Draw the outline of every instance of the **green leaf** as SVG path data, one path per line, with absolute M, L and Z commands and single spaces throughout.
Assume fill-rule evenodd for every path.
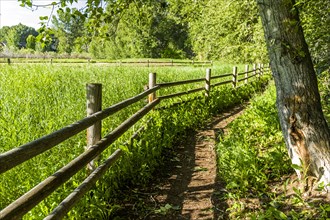
M 296 170 L 302 171 L 303 170 L 302 166 L 300 166 L 296 164 L 291 164 L 291 167 Z
M 30 7 L 32 7 L 32 1 L 30 0 L 26 0 L 25 4 L 29 6 Z
M 203 167 L 196 167 L 195 166 L 194 171 L 198 172 L 203 171 L 208 171 L 208 169 Z
M 40 16 L 39 19 L 42 20 L 48 20 L 48 16 Z
M 281 211 L 278 211 L 279 217 L 282 219 L 287 219 L 288 218 L 287 215 L 284 215 L 286 214 Z
M 227 184 L 226 188 L 231 189 L 235 188 L 239 188 L 239 185 L 235 182 L 229 182 L 231 183 Z

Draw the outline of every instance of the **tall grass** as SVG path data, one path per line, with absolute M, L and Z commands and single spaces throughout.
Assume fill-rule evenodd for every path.
M 157 72 L 157 82 L 175 81 L 196 78 L 201 78 L 205 76 L 205 69 L 187 67 L 175 68 L 144 68 L 95 66 L 86 64 L 82 65 L 36 65 L 20 65 L 2 66 L 0 73 L 1 86 L 0 91 L 0 153 L 36 139 L 83 118 L 86 113 L 85 87 L 86 83 L 96 82 L 103 84 L 103 106 L 106 107 L 142 92 L 144 85 L 148 83 L 148 72 Z M 119 185 L 119 181 L 126 180 L 130 177 L 132 181 L 142 181 L 150 175 L 155 166 L 159 165 L 158 159 L 161 155 L 161 146 L 170 146 L 177 133 L 188 127 L 200 123 L 208 117 L 209 111 L 202 111 L 205 103 L 201 102 L 190 106 L 181 107 L 174 112 L 164 112 L 152 123 L 153 137 L 148 137 L 148 133 L 130 149 L 125 149 L 128 160 L 118 163 L 117 174 L 111 177 L 112 173 L 108 175 L 107 184 L 99 184 L 92 196 L 87 196 L 69 216 L 74 218 L 84 212 L 87 217 L 102 216 L 105 208 L 112 209 L 106 198 L 101 196 L 113 193 L 111 189 Z M 85 141 L 85 133 L 81 133 L 39 156 L 22 164 L 0 176 L 0 208 L 4 207 L 84 151 Z M 86 174 L 82 170 L 67 183 L 25 216 L 26 219 L 39 219 L 52 210 L 60 200 L 79 184 Z M 106 134 L 136 110 L 146 103 L 141 102 L 103 121 L 102 133 Z M 213 74 L 231 72 L 231 65 L 221 65 L 213 68 Z M 236 96 L 227 95 L 227 105 L 241 100 L 244 96 L 238 92 Z M 216 96 L 210 103 L 214 110 L 223 101 L 219 100 L 221 92 L 213 91 Z M 108 150 L 107 154 L 111 153 L 115 148 L 120 147 L 128 135 L 120 140 Z M 222 91 L 232 94 L 231 90 L 228 88 Z M 87 213 L 84 209 L 87 205 L 91 206 Z M 250 85 L 249 92 L 255 89 Z M 172 93 L 176 89 L 170 89 Z

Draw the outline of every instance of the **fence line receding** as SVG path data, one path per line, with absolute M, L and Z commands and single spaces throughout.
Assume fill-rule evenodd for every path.
M 87 108 L 88 116 L 78 121 L 59 130 L 16 148 L 10 150 L 4 153 L 0 154 L 0 174 L 5 172 L 38 155 L 50 149 L 82 131 L 88 129 L 88 146 L 84 152 L 16 200 L 0 211 L 0 219 L 21 219 L 24 215 L 72 177 L 76 173 L 84 168 L 89 164 L 89 176 L 47 216 L 46 219 L 59 219 L 65 216 L 73 206 L 96 182 L 123 153 L 119 148 L 99 166 L 95 168 L 92 161 L 98 156 L 121 136 L 138 121 L 157 106 L 162 100 L 166 99 L 203 91 L 206 98 L 210 96 L 211 89 L 217 86 L 231 84 L 235 89 L 250 82 L 250 78 L 255 77 L 259 77 L 264 74 L 265 70 L 270 70 L 259 63 L 258 68 L 255 64 L 250 72 L 247 65 L 244 72 L 238 72 L 237 67 L 233 67 L 233 73 L 212 76 L 211 69 L 207 69 L 205 78 L 194 79 L 174 82 L 161 83 L 157 84 L 156 79 L 156 73 L 149 73 L 149 88 L 145 91 L 137 95 L 102 110 L 101 107 L 101 99 L 100 84 L 91 84 L 87 85 Z M 101 121 L 119 111 L 149 96 L 147 104 L 135 113 L 107 135 L 101 139 L 100 134 Z M 156 92 L 163 88 L 205 82 L 204 86 L 175 93 L 157 97 Z M 223 78 L 224 81 L 212 83 L 212 81 Z M 231 80 L 227 79 L 232 76 Z

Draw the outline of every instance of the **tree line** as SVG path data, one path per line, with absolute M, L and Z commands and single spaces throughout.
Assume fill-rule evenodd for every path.
M 222 0 L 149 0 L 147 1 L 107 1 L 105 5 L 94 7 L 94 16 L 86 16 L 85 11 L 68 7 L 60 8 L 57 12 L 57 16 L 52 17 L 52 24 L 47 36 L 40 34 L 32 28 L 21 24 L 0 29 L 0 42 L 5 42 L 10 50 L 16 51 L 22 48 L 40 52 L 52 51 L 63 54 L 80 53 L 87 53 L 96 58 L 118 59 L 125 58 L 175 58 L 182 59 L 187 58 L 221 60 L 236 62 L 267 62 L 263 30 L 256 0 L 234 0 L 230 1 Z M 318 0 L 301 0 L 296 4 L 300 10 L 302 23 L 306 37 L 314 62 L 319 68 L 324 69 L 330 60 L 329 37 L 327 31 L 330 27 L 329 17 L 327 13 L 329 5 L 326 1 Z M 43 33 L 44 26 L 38 31 Z

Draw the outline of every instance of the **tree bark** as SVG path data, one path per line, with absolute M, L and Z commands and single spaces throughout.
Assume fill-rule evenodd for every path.
M 302 170 L 296 170 L 299 177 L 314 176 L 319 182 L 330 183 L 330 132 L 329 127 L 323 115 L 317 83 L 317 79 L 311 58 L 300 23 L 299 16 L 294 0 L 257 0 L 259 7 L 264 29 L 266 42 L 270 60 L 270 64 L 273 74 L 275 82 L 277 94 L 277 98 L 276 102 L 281 126 L 287 148 L 293 164 L 301 166 Z

